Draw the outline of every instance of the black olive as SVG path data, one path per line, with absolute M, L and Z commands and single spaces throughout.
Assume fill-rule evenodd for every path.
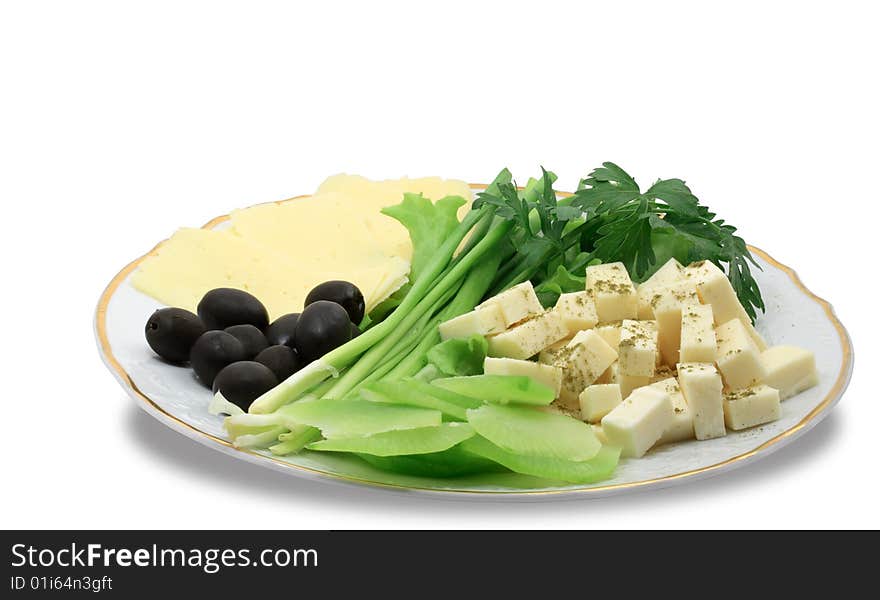
M 302 365 L 302 361 L 296 351 L 288 346 L 284 345 L 273 345 L 265 349 L 256 356 L 254 360 L 268 367 L 276 376 L 279 382 L 286 379 L 300 369 Z
M 252 325 L 236 325 L 228 327 L 224 330 L 238 339 L 244 347 L 247 361 L 252 359 L 269 345 L 263 332 Z
M 197 311 L 205 326 L 208 330 L 221 329 L 235 325 L 248 324 L 253 325 L 262 331 L 268 326 L 268 313 L 265 307 L 257 298 L 245 291 L 229 288 L 218 288 L 207 292 L 198 305 Z
M 149 318 L 145 326 L 145 336 L 148 344 L 156 354 L 168 361 L 178 363 L 187 361 L 192 347 L 197 339 L 205 332 L 205 328 L 200 318 L 192 312 L 179 308 L 163 308 L 155 311 Z
M 295 334 L 296 349 L 306 364 L 311 362 L 343 344 L 351 339 L 351 327 L 348 313 L 339 304 L 323 300 L 319 300 L 306 306 L 298 321 Z
M 296 324 L 301 313 L 291 313 L 279 317 L 269 325 L 265 332 L 267 340 L 270 345 L 286 345 L 292 348 L 295 346 L 294 339 Z
M 225 399 L 237 405 L 246 412 L 253 401 L 257 398 L 277 385 L 279 380 L 268 367 L 260 363 L 252 361 L 239 361 L 228 365 L 219 372 L 214 380 L 212 387 L 214 393 L 220 392 Z
M 357 337 L 362 333 L 358 326 L 354 323 L 352 321 L 351 326 L 351 339 L 353 339 Z
M 223 368 L 232 363 L 244 360 L 246 356 L 243 344 L 233 335 L 224 331 L 216 330 L 210 330 L 201 335 L 191 349 L 190 356 L 191 365 L 197 377 L 204 385 L 211 387 L 216 376 Z
M 351 321 L 358 324 L 362 321 L 365 311 L 365 301 L 362 293 L 354 284 L 344 281 L 335 280 L 322 283 L 311 290 L 304 301 L 306 306 L 320 300 L 324 300 L 337 303 L 345 309 Z

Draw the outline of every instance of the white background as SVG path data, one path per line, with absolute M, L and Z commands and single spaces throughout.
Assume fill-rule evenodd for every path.
M 433 3 L 338 2 L 4 2 L 0 11 L 0 239 L 2 270 L 0 340 L 3 440 L 0 528 L 314 528 L 879 527 L 877 444 L 880 399 L 868 376 L 878 365 L 875 280 L 878 238 L 878 20 L 869 3 L 739 2 L 722 9 L 714 3 L 444 2 Z M 858 367 L 843 401 L 828 419 L 796 443 L 743 470 L 676 488 L 597 500 L 533 504 L 476 504 L 394 496 L 385 492 L 305 482 L 225 457 L 169 430 L 136 408 L 102 365 L 94 344 L 91 318 L 99 294 L 118 269 L 182 225 L 198 225 L 233 208 L 311 192 L 325 176 L 346 170 L 378 178 L 429 174 L 486 182 L 504 165 L 524 179 L 544 165 L 560 174 L 560 189 L 569 189 L 603 159 L 616 161 L 646 184 L 658 176 L 686 178 L 697 195 L 738 227 L 747 240 L 796 268 L 810 289 L 831 301 L 854 339 Z

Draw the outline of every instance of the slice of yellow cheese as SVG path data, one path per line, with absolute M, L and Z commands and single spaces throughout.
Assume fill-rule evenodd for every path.
M 461 195 L 468 201 L 463 210 L 468 209 L 473 195 L 465 182 L 435 178 L 390 180 L 378 182 L 352 175 L 337 175 L 326 180 L 315 195 L 283 202 L 259 205 L 233 212 L 228 227 L 217 230 L 181 229 L 142 262 L 131 281 L 136 288 L 166 304 L 194 310 L 204 293 L 216 287 L 232 287 L 249 291 L 264 303 L 273 319 L 287 312 L 301 312 L 306 295 L 316 284 L 333 279 L 351 280 L 363 292 L 368 312 L 406 283 L 412 250 L 407 230 L 396 221 L 380 213 L 381 208 L 399 203 L 405 192 L 420 192 L 433 200 L 449 195 Z
M 325 270 L 334 272 L 376 265 L 393 255 L 384 251 L 365 224 L 366 211 L 358 210 L 361 198 L 333 193 L 329 194 L 319 194 L 282 203 L 263 204 L 231 212 L 230 233 L 248 240 L 273 252 L 287 256 L 290 260 L 305 264 L 315 271 Z
M 194 311 L 198 303 L 206 292 L 217 287 L 229 287 L 246 290 L 261 300 L 273 318 L 294 310 L 297 300 L 289 284 L 290 278 L 298 275 L 296 266 L 286 259 L 248 241 L 223 231 L 183 228 L 159 246 L 139 267 L 132 277 L 132 284 L 139 290 L 167 305 L 179 307 Z
M 398 256 L 408 261 L 412 259 L 412 247 L 406 229 L 395 220 L 381 213 L 381 208 L 399 203 L 405 193 L 421 193 L 427 198 L 436 201 L 446 196 L 459 196 L 467 200 L 459 211 L 459 219 L 471 209 L 472 193 L 467 183 L 455 180 L 445 180 L 439 177 L 405 178 L 394 180 L 373 181 L 357 175 L 339 174 L 328 178 L 319 187 L 315 197 L 327 193 L 337 193 L 352 200 L 347 208 L 360 217 L 385 253 L 391 256 Z

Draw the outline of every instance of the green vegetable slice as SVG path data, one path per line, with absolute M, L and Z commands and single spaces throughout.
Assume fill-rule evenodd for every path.
M 366 437 L 339 439 L 330 439 L 314 442 L 305 447 L 311 450 L 338 452 L 349 452 L 381 456 L 395 456 L 424 454 L 442 452 L 473 436 L 474 432 L 472 427 L 465 423 L 448 423 L 437 426 L 384 432 Z
M 317 428 L 305 425 L 296 426 L 292 431 L 278 435 L 279 443 L 268 447 L 273 454 L 281 456 L 297 453 L 303 449 L 307 444 L 321 439 L 321 432 Z
M 555 398 L 555 390 L 527 376 L 501 375 L 476 375 L 474 376 L 452 377 L 432 380 L 431 385 L 455 392 L 459 394 L 494 403 L 503 404 L 512 403 L 545 406 L 551 404 Z
M 481 400 L 468 396 L 437 386 L 424 382 L 416 380 L 405 380 L 409 383 L 412 384 L 414 388 L 426 394 L 466 409 L 478 408 L 484 404 Z
M 280 416 L 276 414 L 254 415 L 243 413 L 244 414 L 229 416 L 224 419 L 224 428 L 229 436 L 234 439 L 244 435 L 252 435 L 264 432 L 284 424 Z
M 429 383 L 435 379 L 440 378 L 445 376 L 434 364 L 425 364 L 419 371 L 412 375 L 412 378 L 419 381 Z M 418 358 L 418 361 L 421 362 L 422 358 Z M 413 354 L 409 355 L 413 357 Z
M 326 439 L 339 438 L 363 437 L 386 431 L 436 426 L 441 424 L 441 411 L 357 400 L 316 399 L 296 402 L 283 407 L 276 412 L 289 425 L 309 425 L 320 429 Z
M 517 473 L 579 484 L 593 483 L 609 478 L 613 473 L 619 459 L 620 451 L 617 447 L 604 446 L 590 459 L 583 461 L 574 461 L 555 458 L 528 456 L 507 451 L 479 436 L 475 436 L 461 443 L 461 450 L 492 460 Z
M 288 430 L 285 427 L 277 426 L 258 433 L 239 435 L 233 439 L 233 446 L 237 448 L 264 448 L 273 445 L 277 440 L 279 436 Z
M 484 473 L 507 471 L 507 469 L 495 461 L 462 450 L 460 444 L 442 452 L 414 455 L 381 457 L 367 454 L 358 454 L 358 456 L 378 469 L 413 476 L 440 478 L 445 478 Z
M 444 341 L 431 348 L 426 355 L 429 363 L 434 365 L 444 374 L 450 376 L 464 376 L 481 374 L 483 370 L 483 364 L 488 351 L 488 343 L 484 336 L 474 335 L 468 338 L 455 338 Z
M 425 408 L 441 411 L 446 418 L 462 421 L 467 421 L 466 409 L 475 408 L 482 404 L 477 400 L 467 399 L 476 405 L 463 405 L 454 401 L 450 401 L 430 392 L 430 386 L 422 382 L 411 380 L 387 381 L 375 382 L 360 390 L 361 397 L 368 401 Z
M 480 408 L 467 411 L 468 421 L 479 434 L 501 448 L 510 452 L 526 455 L 577 461 L 589 460 L 600 450 L 601 444 L 589 425 L 567 416 L 542 412 L 531 407 L 506 406 L 487 404 Z

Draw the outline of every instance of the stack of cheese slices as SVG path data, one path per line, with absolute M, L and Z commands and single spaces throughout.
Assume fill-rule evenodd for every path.
M 426 198 L 438 199 L 447 196 L 460 196 L 466 201 L 459 214 L 469 211 L 473 193 L 465 182 L 435 177 L 374 181 L 359 176 L 342 174 L 328 178 L 313 195 L 284 202 L 262 204 L 231 212 L 228 226 L 211 229 L 182 228 L 151 252 L 134 273 L 132 283 L 137 289 L 167 305 L 193 310 L 207 291 L 220 287 L 230 287 L 247 291 L 258 297 L 268 310 L 271 319 L 302 310 L 307 293 L 319 283 L 335 279 L 353 282 L 364 294 L 367 313 L 407 282 L 413 247 L 406 228 L 394 219 L 382 213 L 381 209 L 398 203 L 405 193 L 422 193 Z
M 439 327 L 443 339 L 479 334 L 488 337 L 490 354 L 483 367 L 487 374 L 527 375 L 555 389 L 558 398 L 550 409 L 564 411 L 592 424 L 603 442 L 620 447 L 624 456 L 640 457 L 657 445 L 691 439 L 706 440 L 726 435 L 727 430 L 739 430 L 775 421 L 781 417 L 781 401 L 818 383 L 814 354 L 794 346 L 768 346 L 753 326 L 723 271 L 707 260 L 684 267 L 673 258 L 637 287 L 621 262 L 587 267 L 585 291 L 563 294 L 552 309 L 543 309 L 530 282 L 515 286 Z

